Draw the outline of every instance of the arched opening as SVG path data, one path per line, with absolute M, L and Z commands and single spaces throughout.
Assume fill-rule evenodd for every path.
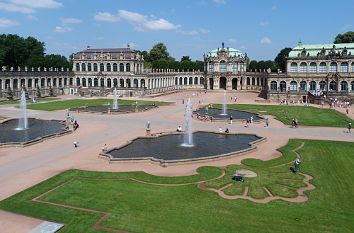
M 138 79 L 134 79 L 133 84 L 134 82 L 134 87 L 137 88 L 138 88 Z
M 78 63 L 76 63 L 76 68 L 75 66 L 76 70 L 76 71 L 80 71 L 80 64 Z
M 237 90 L 237 78 L 233 78 L 232 81 L 232 90 Z
M 121 63 L 119 65 L 119 70 L 120 72 L 124 72 L 124 65 L 125 64 Z
M 226 90 L 226 77 L 220 77 L 219 81 L 219 85 L 220 89 L 222 89 Z
M 348 83 L 345 81 L 341 81 L 340 86 L 341 84 L 341 92 L 347 92 L 348 90 Z
M 184 80 L 184 85 L 187 85 L 188 81 L 187 77 L 185 77 Z
M 340 72 L 348 72 L 348 63 L 347 62 L 343 62 L 341 63 Z
M 300 72 L 303 73 L 307 72 L 307 64 L 304 62 L 303 61 L 300 65 Z
M 98 78 L 94 78 L 94 87 L 98 87 Z
M 126 72 L 130 72 L 130 67 L 131 67 L 129 62 L 128 64 L 127 62 L 126 67 Z
M 277 82 L 275 81 L 271 81 L 270 86 L 270 90 L 273 91 L 277 91 Z
M 316 82 L 315 81 L 311 81 L 310 84 L 310 91 L 315 91 L 316 89 Z
M 76 78 L 76 85 L 79 86 L 80 86 L 80 78 Z
M 131 80 L 130 79 L 126 79 L 126 86 L 127 88 L 131 88 Z
M 336 81 L 331 81 L 329 85 L 329 91 L 332 92 L 336 92 L 337 90 L 337 85 Z
M 213 78 L 209 78 L 209 81 L 210 89 L 213 90 L 214 83 L 214 79 Z
M 330 65 L 330 72 L 337 72 L 337 63 L 336 62 L 332 62 Z
M 106 69 L 107 67 L 107 72 L 111 72 L 111 64 L 109 63 L 107 63 Z
M 293 81 L 290 82 L 290 91 L 295 92 L 297 91 L 297 82 L 293 80 Z
M 92 78 L 88 78 L 88 87 L 92 87 Z
M 297 72 L 298 71 L 298 67 L 296 62 L 292 62 L 290 66 L 290 72 Z
M 97 72 L 98 71 L 98 67 L 97 63 L 94 63 L 93 67 L 94 65 L 94 72 Z
M 42 78 L 41 81 L 41 88 L 44 88 L 45 86 L 45 78 Z M 69 84 L 72 85 L 74 84 Z M 72 79 L 72 78 L 71 77 L 71 79 Z
M 85 87 L 87 86 L 86 79 L 87 78 L 83 78 L 82 81 L 82 86 Z M 80 84 L 80 79 L 79 82 Z
M 178 85 L 178 77 L 175 77 L 175 85 Z
M 100 80 L 100 87 L 105 87 L 104 83 L 104 79 L 102 77 Z
M 255 79 L 256 78 L 252 77 L 252 86 L 255 86 Z
M 111 79 L 109 79 L 111 78 L 107 79 L 107 87 L 110 88 L 112 87 Z
M 327 86 L 325 81 L 321 81 L 319 82 L 320 90 L 325 91 L 327 90 Z
M 92 67 L 91 63 L 88 63 L 87 69 L 88 68 L 87 70 L 90 72 L 92 71 Z
M 114 78 L 113 81 L 113 87 L 118 87 L 118 82 L 117 78 Z
M 352 81 L 351 84 L 351 92 L 354 93 L 354 81 Z
M 189 77 L 189 85 L 193 85 L 193 78 L 191 77 Z
M 248 76 L 246 80 L 246 85 L 249 86 L 250 86 L 250 78 Z
M 324 73 L 328 72 L 327 71 L 327 67 L 325 62 L 321 62 L 319 68 L 319 72 Z
M 221 62 L 220 60 L 219 68 L 221 73 L 227 72 L 227 65 L 225 61 L 223 59 Z
M 100 71 L 103 72 L 104 72 L 104 64 L 102 63 L 100 63 Z
M 121 87 L 125 87 L 124 83 L 124 79 L 120 79 L 119 82 L 119 86 Z
M 117 72 L 118 70 L 118 68 L 117 63 L 113 63 L 113 72 Z
M 145 80 L 143 79 L 141 79 L 141 87 L 144 88 L 145 88 Z
M 14 79 L 13 82 L 13 89 L 18 89 L 18 79 Z
M 204 85 L 204 77 L 200 77 L 200 85 Z
M 53 87 L 57 87 L 57 78 L 54 78 L 53 81 Z M 31 86 L 29 83 L 28 86 L 31 87 L 32 87 L 32 80 L 31 79 L 27 82 L 30 83 L 29 81 L 31 80 Z
M 286 92 L 286 82 L 285 81 L 281 81 L 280 84 L 280 91 L 282 92 Z
M 82 71 L 86 71 L 86 64 L 84 63 L 82 63 L 81 67 L 82 65 L 81 70 Z
M 300 84 L 300 91 L 307 91 L 307 85 L 306 81 L 301 81 Z
M 317 71 L 317 64 L 315 62 L 311 62 L 310 65 L 310 72 L 312 73 L 316 73 Z
M 195 77 L 194 80 L 194 85 L 198 85 L 198 77 Z

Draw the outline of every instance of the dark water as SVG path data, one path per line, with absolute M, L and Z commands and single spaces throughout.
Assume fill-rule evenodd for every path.
M 119 105 L 118 107 L 118 111 L 112 109 L 112 106 L 106 105 L 99 105 L 97 106 L 88 106 L 76 108 L 71 108 L 70 111 L 74 111 L 91 112 L 96 112 L 107 113 L 110 108 L 111 113 L 112 112 L 132 112 L 139 111 L 137 112 L 144 111 L 157 107 L 154 105 Z
M 152 138 L 136 139 L 130 144 L 120 149 L 116 149 L 109 152 L 110 155 L 115 158 L 130 158 L 153 157 L 158 159 L 171 160 L 186 159 L 199 158 L 213 156 L 237 151 L 248 148 L 250 147 L 249 143 L 257 140 L 261 138 L 254 135 L 245 135 L 239 134 L 235 135 L 231 134 L 227 135 L 207 132 L 197 132 L 193 133 L 194 147 L 182 147 L 183 139 L 183 134 L 173 135 L 167 135 L 156 138 Z
M 253 116 L 253 120 L 257 121 L 263 119 L 256 114 L 243 111 L 227 109 L 227 115 L 219 115 L 222 113 L 222 109 L 210 108 L 206 109 L 208 108 L 204 107 L 197 110 L 194 112 L 200 115 L 206 116 L 210 116 L 214 118 L 215 119 L 229 119 L 231 115 L 233 118 L 234 119 L 239 119 L 246 120 L 252 116 Z
M 12 119 L 0 124 L 0 143 L 16 143 L 27 142 L 35 139 L 41 137 L 53 134 L 60 133 L 65 131 L 64 129 L 65 125 L 58 121 L 43 120 L 31 118 L 29 118 L 28 121 L 29 128 L 25 130 L 15 130 L 18 126 L 18 119 Z

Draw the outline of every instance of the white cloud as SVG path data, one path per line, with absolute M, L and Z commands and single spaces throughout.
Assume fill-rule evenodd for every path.
M 73 30 L 69 27 L 63 26 L 56 26 L 54 31 L 60 33 L 64 33 L 72 31 Z
M 222 5 L 222 4 L 226 4 L 226 0 L 213 0 L 215 4 Z
M 35 16 L 33 15 L 27 15 L 27 19 L 34 21 L 39 19 Z
M 72 24 L 78 24 L 82 23 L 82 20 L 81 19 L 73 18 L 62 18 L 61 21 L 63 25 Z
M 118 13 L 119 17 L 124 20 L 134 25 L 135 29 L 138 31 L 149 31 L 170 30 L 175 30 L 181 27 L 179 26 L 181 25 L 176 25 L 166 20 L 161 18 L 156 20 L 154 16 L 147 16 L 134 12 L 132 12 L 124 10 L 119 10 Z
M 198 35 L 199 33 L 199 32 L 195 30 L 189 31 L 177 30 L 177 33 L 179 33 L 183 35 L 190 35 L 188 36 Z
M 271 44 L 271 39 L 268 37 L 263 37 L 260 41 L 261 44 Z
M 94 16 L 94 20 L 98 21 L 109 22 L 115 22 L 119 21 L 119 17 L 116 15 L 114 15 L 108 12 L 99 12 Z
M 62 3 L 58 2 L 54 0 L 11 0 L 10 2 L 17 5 L 26 7 L 31 8 L 58 8 L 62 6 Z
M 0 28 L 5 28 L 15 26 L 19 24 L 17 21 L 7 19 L 3 18 L 0 18 Z
M 24 14 L 29 14 L 34 12 L 34 10 L 30 8 L 22 6 L 19 6 L 15 4 L 11 3 L 0 2 L 0 10 L 11 12 L 23 13 Z
M 262 21 L 258 24 L 262 27 L 264 27 L 269 25 L 269 22 L 267 21 Z
M 237 41 L 237 40 L 233 38 L 230 38 L 226 41 L 229 43 L 235 44 Z

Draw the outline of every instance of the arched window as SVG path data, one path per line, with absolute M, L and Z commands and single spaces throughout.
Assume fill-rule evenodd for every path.
M 88 78 L 88 87 L 92 87 L 92 78 Z
M 80 64 L 78 63 L 76 63 L 76 71 L 80 71 Z
M 242 61 L 240 64 L 240 72 L 244 72 L 244 63 Z
M 312 91 L 316 90 L 316 82 L 315 81 L 311 81 L 310 84 L 310 91 Z
M 324 73 L 328 72 L 327 71 L 327 66 L 325 62 L 321 62 L 319 68 L 319 72 Z
M 183 78 L 181 76 L 179 79 L 179 85 L 183 85 Z
M 76 78 L 76 85 L 79 86 L 80 86 L 80 78 Z
M 225 61 L 221 61 L 219 67 L 220 72 L 222 72 L 222 73 L 227 71 L 227 65 Z
M 94 65 L 94 71 L 97 72 L 98 71 L 98 67 L 97 63 L 94 63 L 93 67 Z
M 311 62 L 310 65 L 310 72 L 312 73 L 316 73 L 317 71 L 317 64 L 315 62 Z
M 306 81 L 301 81 L 300 84 L 300 91 L 306 91 L 307 89 L 307 85 Z
M 135 84 L 133 84 L 135 88 L 138 88 L 138 82 L 139 84 L 138 79 L 134 79 L 133 82 Z
M 175 85 L 178 85 L 178 77 L 175 77 Z
M 125 64 L 121 63 L 119 65 L 119 70 L 120 72 L 124 72 L 124 65 Z
M 252 86 L 255 86 L 255 79 L 256 78 L 252 77 Z
M 305 73 L 303 72 L 307 72 L 307 64 L 304 62 L 303 61 L 300 65 L 300 72 Z
M 337 72 L 337 63 L 336 62 L 332 62 L 330 65 L 330 72 Z
M 193 85 L 193 78 L 191 76 L 189 79 L 189 85 Z
M 184 85 L 187 85 L 188 83 L 188 78 L 186 76 L 184 79 Z
M 354 62 L 352 62 L 351 65 L 351 72 L 354 72 Z
M 319 82 L 320 90 L 325 91 L 327 90 L 326 83 L 325 81 L 321 81 Z
M 200 84 L 203 85 L 204 85 L 204 78 L 202 77 L 200 77 Z
M 271 81 L 270 86 L 271 91 L 277 91 L 277 82 L 275 81 Z
M 238 64 L 237 63 L 233 63 L 232 66 L 232 71 L 233 73 L 237 73 L 238 71 Z
M 341 84 L 341 91 L 343 92 L 347 92 L 348 90 L 348 83 L 345 81 L 341 81 L 340 86 Z
M 94 87 L 98 87 L 98 78 L 94 78 Z
M 280 84 L 280 91 L 282 92 L 286 92 L 286 82 L 285 81 L 281 81 Z
M 145 79 L 141 79 L 141 87 L 144 88 L 145 88 Z
M 290 72 L 298 72 L 298 67 L 296 62 L 292 62 L 290 68 Z
M 119 79 L 119 83 L 120 87 L 125 87 L 124 83 L 124 79 Z
M 118 70 L 117 63 L 113 63 L 113 72 L 117 72 Z
M 348 63 L 347 62 L 343 62 L 341 63 L 340 72 L 348 72 Z
M 295 81 L 291 81 L 290 84 L 290 91 L 297 91 L 297 82 Z
M 107 78 L 107 87 L 110 88 L 112 87 L 111 81 L 110 77 L 108 80 Z
M 86 64 L 84 63 L 81 64 L 81 69 L 82 71 L 86 71 Z
M 352 81 L 351 84 L 351 92 L 354 93 L 354 81 Z
M 337 85 L 336 81 L 331 81 L 329 85 L 329 91 L 333 92 L 337 91 Z
M 104 87 L 104 79 L 102 77 L 100 80 L 100 87 Z
M 126 85 L 129 89 L 131 86 L 131 80 L 130 79 L 126 79 Z
M 198 83 L 198 77 L 195 77 L 194 80 L 194 85 L 197 85 Z
M 250 77 L 247 77 L 247 79 L 246 84 L 249 85 L 251 84 Z
M 111 64 L 109 63 L 107 63 L 106 69 L 107 67 L 107 72 L 111 72 Z
M 104 70 L 104 64 L 102 63 L 100 63 L 100 71 L 103 72 Z
M 214 72 L 214 65 L 211 63 L 209 63 L 209 68 L 208 66 L 209 72 Z
M 92 67 L 91 62 L 90 64 L 89 62 L 87 67 L 89 72 L 93 71 L 92 70 Z
M 83 78 L 82 81 L 82 86 L 85 87 L 87 86 L 86 79 L 87 78 Z
M 126 66 L 126 72 L 130 72 L 130 63 L 127 63 Z
M 118 86 L 118 82 L 117 78 L 114 78 L 113 81 L 113 87 L 117 87 Z

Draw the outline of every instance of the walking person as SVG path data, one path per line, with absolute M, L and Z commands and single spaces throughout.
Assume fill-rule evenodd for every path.
M 77 148 L 79 143 L 78 141 L 74 141 L 73 144 L 74 144 L 74 148 Z
M 234 117 L 230 116 L 230 124 L 234 123 L 233 122 L 233 118 Z
M 301 162 L 299 158 L 297 158 L 294 163 L 294 172 L 297 174 L 299 171 L 299 166 Z
M 266 125 L 266 128 L 270 127 L 269 126 L 269 119 L 267 117 L 265 121 Z
M 351 123 L 348 123 L 348 133 L 352 132 L 351 131 L 352 126 Z

